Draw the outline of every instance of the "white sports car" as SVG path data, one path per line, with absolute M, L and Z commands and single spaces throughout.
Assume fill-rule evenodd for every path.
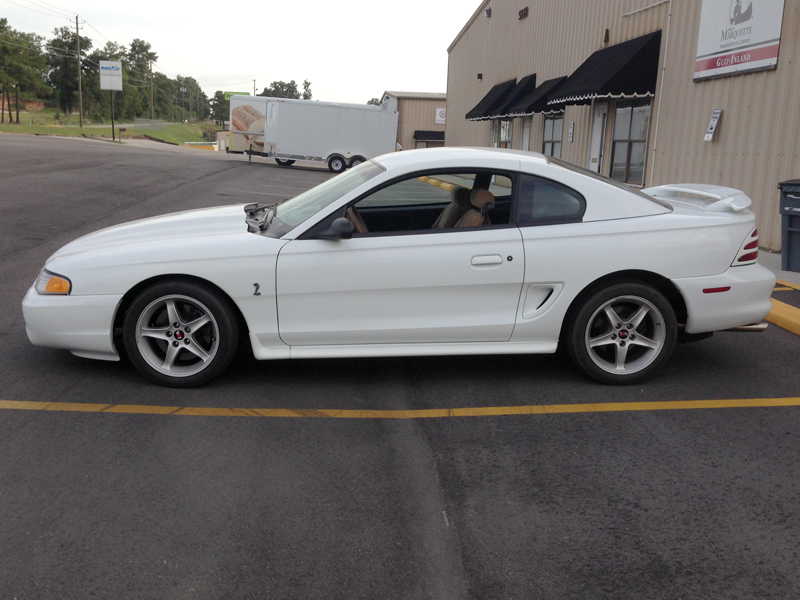
M 758 237 L 750 199 L 739 190 L 703 185 L 660 186 L 639 192 L 564 162 L 533 153 L 490 149 L 445 148 L 389 154 L 366 162 L 294 198 L 273 205 L 229 206 L 178 213 L 114 226 L 75 240 L 52 255 L 22 302 L 28 335 L 33 344 L 70 350 L 74 355 L 119 361 L 119 344 L 142 374 L 163 385 L 185 387 L 199 385 L 222 373 L 234 358 L 240 338 L 246 336 L 257 359 L 539 353 L 553 353 L 562 343 L 578 367 L 595 380 L 611 384 L 640 382 L 668 359 L 677 340 L 702 338 L 722 329 L 762 330 L 776 277 L 757 263 Z

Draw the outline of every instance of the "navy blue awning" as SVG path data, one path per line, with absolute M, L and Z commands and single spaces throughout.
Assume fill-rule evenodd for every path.
M 636 97 L 653 96 L 656 87 L 660 50 L 661 30 L 596 51 L 573 73 L 555 95 L 549 99 L 548 104 L 590 104 L 594 98 L 615 97 Z
M 567 77 L 563 76 L 545 81 L 528 94 L 518 99 L 518 101 L 509 107 L 508 112 L 509 116 L 525 116 L 545 112 L 551 112 L 563 108 L 563 105 L 549 106 L 547 104 L 548 100 L 559 91 L 562 84 L 567 81 Z
M 465 118 L 469 120 L 481 120 L 489 118 L 489 114 L 494 110 L 502 105 L 507 99 L 508 95 L 516 83 L 516 78 L 508 81 L 495 85 L 473 109 L 466 114 Z

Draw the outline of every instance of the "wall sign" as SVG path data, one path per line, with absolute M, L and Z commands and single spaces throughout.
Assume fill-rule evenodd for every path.
M 712 116 L 705 135 L 704 137 L 704 141 L 712 141 L 715 132 L 723 109 L 713 109 Z
M 571 143 L 573 142 L 574 128 L 574 121 L 570 121 L 568 131 L 568 142 Z
M 776 68 L 779 51 L 784 5 L 784 0 L 703 0 L 696 57 L 694 81 Z
M 446 108 L 436 108 L 435 111 L 435 124 L 445 124 L 446 120 Z

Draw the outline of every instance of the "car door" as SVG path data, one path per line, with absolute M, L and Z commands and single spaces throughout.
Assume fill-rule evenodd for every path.
M 520 230 L 508 222 L 508 216 L 501 205 L 496 212 L 497 221 L 480 226 L 430 229 L 435 218 L 447 205 L 458 182 L 474 185 L 475 179 L 440 174 L 436 177 L 414 177 L 355 204 L 367 224 L 395 224 L 342 240 L 296 239 L 284 245 L 277 262 L 277 293 L 280 339 L 292 346 L 370 344 L 504 342 L 512 336 L 524 272 L 524 255 Z M 507 189 L 493 183 L 496 198 L 511 198 L 510 181 Z

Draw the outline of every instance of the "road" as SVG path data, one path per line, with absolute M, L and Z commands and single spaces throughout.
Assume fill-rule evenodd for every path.
M 298 418 L 132 414 L 47 410 L 0 410 L 0 599 L 124 598 L 429 599 L 568 598 L 572 599 L 791 598 L 800 597 L 800 477 L 800 406 L 596 412 L 597 404 L 732 399 L 800 397 L 799 337 L 774 326 L 762 334 L 718 334 L 708 341 L 679 346 L 665 369 L 651 383 L 613 389 L 585 379 L 560 355 L 259 362 L 242 356 L 225 375 L 199 390 L 162 389 L 147 382 L 128 364 L 95 362 L 29 344 L 19 303 L 47 257 L 66 242 L 102 227 L 177 210 L 286 198 L 329 178 L 327 170 L 300 167 L 280 168 L 270 162 L 153 144 L 0 135 L 0 402 L 56 402 L 76 409 L 91 403 L 203 408 L 291 409 Z M 586 411 L 576 413 L 427 418 L 323 418 L 324 410 L 406 411 L 410 410 L 584 404 Z

